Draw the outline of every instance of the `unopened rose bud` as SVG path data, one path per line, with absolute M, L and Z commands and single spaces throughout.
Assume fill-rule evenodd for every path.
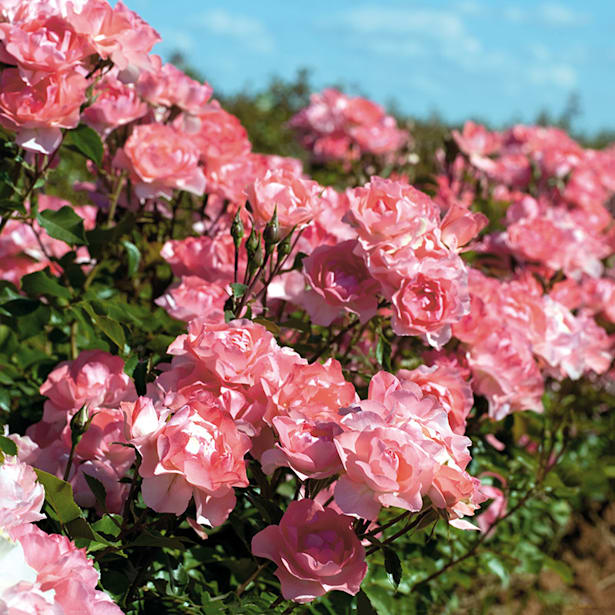
M 234 243 L 236 249 L 238 249 L 244 236 L 244 226 L 241 220 L 239 208 L 236 214 L 233 219 L 231 226 L 231 233 Z
M 87 404 L 84 404 L 75 414 L 70 421 L 71 435 L 71 442 L 73 446 L 76 446 L 85 432 L 86 432 L 90 422 Z
M 279 241 L 279 226 L 277 210 L 277 206 L 276 205 L 272 219 L 267 223 L 263 232 L 263 237 L 265 241 L 265 248 L 268 254 L 272 253 L 275 246 Z

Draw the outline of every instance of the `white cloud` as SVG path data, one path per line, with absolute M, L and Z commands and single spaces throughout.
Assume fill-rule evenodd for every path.
M 565 64 L 553 64 L 551 65 L 544 65 L 531 67 L 528 73 L 530 81 L 536 84 L 544 86 L 552 86 L 569 90 L 577 85 L 577 74 L 575 70 L 572 66 Z
M 554 26 L 576 26 L 586 24 L 589 20 L 589 15 L 571 9 L 563 5 L 555 3 L 546 3 L 538 7 L 538 14 L 545 23 Z
M 551 2 L 547 2 L 540 5 L 532 9 L 525 10 L 521 7 L 508 5 L 504 8 L 501 14 L 505 20 L 515 23 L 528 23 L 551 26 L 552 27 L 572 27 L 586 25 L 590 20 L 590 15 L 579 11 L 574 10 L 562 4 Z
M 256 52 L 266 54 L 273 52 L 275 48 L 275 43 L 271 34 L 263 23 L 257 19 L 249 16 L 233 14 L 223 9 L 215 9 L 202 14 L 199 19 L 200 24 L 207 30 L 213 34 L 228 37 L 239 41 L 246 47 Z
M 436 50 L 446 57 L 455 60 L 461 56 L 476 55 L 481 51 L 481 42 L 468 32 L 462 19 L 455 12 L 435 9 L 399 9 L 369 6 L 362 6 L 347 11 L 337 17 L 337 23 L 362 36 L 362 43 L 377 53 L 395 56 L 417 56 L 432 53 Z

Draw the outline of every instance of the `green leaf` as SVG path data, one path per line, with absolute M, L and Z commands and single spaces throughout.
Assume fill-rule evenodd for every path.
M 64 143 L 68 148 L 81 154 L 94 162 L 97 166 L 101 167 L 104 150 L 102 141 L 97 132 L 85 124 L 80 124 L 77 128 L 68 132 L 64 141 Z
M 123 328 L 120 324 L 108 317 L 97 314 L 89 304 L 85 302 L 79 304 L 90 317 L 94 325 L 99 329 L 117 345 L 120 351 L 122 351 L 125 344 L 125 336 Z
M 69 206 L 64 206 L 57 211 L 48 209 L 38 213 L 37 218 L 38 222 L 47 232 L 52 237 L 60 240 L 70 245 L 87 245 L 84 227 L 84 220 Z
M 56 297 L 66 299 L 70 299 L 71 295 L 67 288 L 61 285 L 56 278 L 49 274 L 47 270 L 42 270 L 27 275 L 22 278 L 21 283 L 23 291 L 30 296 L 35 297 L 42 295 L 50 297 Z
M 385 548 L 384 550 L 385 566 L 385 570 L 392 580 L 396 588 L 398 587 L 402 577 L 402 567 L 401 562 L 396 552 L 389 548 Z
M 81 510 L 74 501 L 73 491 L 72 487 L 69 483 L 54 476 L 40 469 L 34 468 L 39 481 L 44 486 L 46 499 L 56 514 L 61 523 L 67 523 L 81 517 Z
M 376 358 L 379 364 L 387 371 L 392 371 L 391 360 L 391 354 L 392 350 L 390 342 L 386 338 L 382 333 L 379 336 L 377 345 L 376 350 Z
M 17 447 L 15 443 L 10 439 L 6 436 L 0 435 L 0 450 L 5 454 L 13 456 L 17 455 Z
M 247 285 L 240 283 L 231 283 L 230 286 L 232 290 L 233 296 L 235 299 L 239 299 L 243 297 L 248 287 Z
M 24 316 L 30 314 L 36 310 L 41 304 L 39 301 L 25 298 L 21 298 L 12 300 L 2 304 L 1 309 L 7 314 L 14 316 Z
M 128 274 L 131 278 L 138 271 L 141 258 L 140 252 L 136 245 L 127 240 L 123 240 L 121 243 L 126 250 L 128 259 Z
M 357 595 L 357 615 L 378 615 L 378 611 L 375 609 L 366 593 L 361 589 Z
M 0 199 L 0 214 L 4 215 L 13 211 L 18 211 L 20 214 L 25 215 L 26 211 L 25 207 L 22 202 L 6 199 Z
M 125 545 L 128 547 L 163 547 L 175 549 L 184 549 L 184 545 L 182 541 L 177 538 L 164 536 L 161 534 L 144 531 L 129 545 Z
M 106 490 L 103 484 L 99 480 L 92 476 L 85 473 L 82 473 L 90 489 L 94 495 L 99 506 L 104 510 L 106 510 Z
M 120 532 L 122 519 L 121 515 L 115 514 L 105 514 L 101 519 L 92 524 L 92 528 L 96 531 L 116 538 Z

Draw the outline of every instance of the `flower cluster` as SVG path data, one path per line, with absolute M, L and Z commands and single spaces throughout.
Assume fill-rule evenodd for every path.
M 393 116 L 386 115 L 382 107 L 364 98 L 348 96 L 331 87 L 318 94 L 312 94 L 310 105 L 299 112 L 290 121 L 290 125 L 296 130 L 303 145 L 310 150 L 318 160 L 350 160 L 358 158 L 362 153 L 370 153 L 378 155 L 393 153 L 400 149 L 408 139 L 408 134 L 399 129 Z
M 0 613 L 117 614 L 122 611 L 97 586 L 100 577 L 75 537 L 97 553 L 99 566 L 129 558 L 134 548 L 177 548 L 189 532 L 216 543 L 211 553 L 238 538 L 244 552 L 250 545 L 256 577 L 233 570 L 238 597 L 264 569 L 255 558 L 273 560 L 283 599 L 306 603 L 334 590 L 356 595 L 368 571 L 367 556 L 425 521 L 440 519 L 459 529 L 483 531 L 489 538 L 508 513 L 509 479 L 471 462 L 470 445 L 509 413 L 526 410 L 542 412 L 544 392 L 559 390 L 561 381 L 612 374 L 615 283 L 615 223 L 606 202 L 615 194 L 615 149 L 587 150 L 559 129 L 521 125 L 496 133 L 469 121 L 437 155 L 434 183 L 413 185 L 397 157 L 410 138 L 378 104 L 328 88 L 289 121 L 322 169 L 343 168 L 343 182 L 327 187 L 310 178 L 299 159 L 255 153 L 242 122 L 212 97 L 213 89 L 149 53 L 159 35 L 121 2 L 18 0 L 0 7 L 0 124 L 15 140 L 6 191 L 16 184 L 13 200 L 2 198 L 0 232 L 2 342 L 19 358 L 8 361 L 7 379 L 18 372 L 18 388 L 34 398 L 19 423 L 27 435 L 2 436 L 0 462 Z M 93 203 L 76 206 L 42 189 L 68 148 L 87 157 L 87 180 L 73 185 Z M 133 568 L 121 602 L 127 609 L 134 592 L 159 591 L 165 571 L 157 567 L 144 590 Z M 56 506 L 58 496 L 88 512 L 65 521 Z M 486 204 L 503 204 L 497 232 L 487 232 Z M 537 482 L 558 458 L 550 451 Z M 491 432 L 486 439 L 498 452 L 506 448 Z M 12 412 L 13 399 L 1 397 L 2 412 Z M 402 518 L 407 528 L 384 533 Z M 49 506 L 50 520 L 40 512 L 46 495 Z M 36 314 L 25 330 L 18 318 Z M 46 533 L 55 523 L 66 535 Z M 9 346 L 13 327 L 21 337 Z

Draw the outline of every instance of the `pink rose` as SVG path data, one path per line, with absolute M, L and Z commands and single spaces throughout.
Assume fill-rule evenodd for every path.
M 171 198 L 173 189 L 185 190 L 197 195 L 202 195 L 205 189 L 205 177 L 202 170 L 198 165 L 199 153 L 197 148 L 188 137 L 171 126 L 159 124 L 136 125 L 122 150 L 118 150 L 114 159 L 114 166 L 128 170 L 135 185 L 135 192 L 140 199 L 144 199 L 159 195 Z
M 5 455 L 4 461 L 0 463 L 0 528 L 7 530 L 45 518 L 45 515 L 40 513 L 45 497 L 44 487 L 37 482 L 36 474 L 32 468 L 17 457 Z
M 169 63 L 162 65 L 159 56 L 150 56 L 155 70 L 142 72 L 136 85 L 136 89 L 141 97 L 152 105 L 159 105 L 170 107 L 175 106 L 192 115 L 197 115 L 206 109 L 206 105 L 211 97 L 213 91 L 210 85 L 206 83 L 202 84 L 192 79 L 173 65 Z
M 335 503 L 347 514 L 375 521 L 382 506 L 394 506 L 415 512 L 422 508 L 422 495 L 431 485 L 435 463 L 420 446 L 413 434 L 394 426 L 388 425 L 378 414 L 367 411 L 349 414 L 344 421 L 345 431 L 335 437 L 335 444 L 346 473 L 337 481 L 335 491 Z
M 211 321 L 217 318 L 222 322 L 224 321 L 224 304 L 229 296 L 224 287 L 214 282 L 208 282 L 196 276 L 184 276 L 178 284 L 172 286 L 160 297 L 155 300 L 156 304 L 164 308 L 172 317 L 186 321 L 199 317 L 204 317 Z
M 81 351 L 77 359 L 60 363 L 50 374 L 39 390 L 49 399 L 45 402 L 43 419 L 48 423 L 59 422 L 63 423 L 86 403 L 91 414 L 98 407 L 117 408 L 120 402 L 137 398 L 133 383 L 123 370 L 124 362 L 121 358 L 100 350 Z
M 319 318 L 315 322 L 326 327 L 339 315 L 341 308 L 358 314 L 362 323 L 366 322 L 376 314 L 380 284 L 372 278 L 363 260 L 352 252 L 358 243 L 354 239 L 331 246 L 320 246 L 303 262 L 306 277 L 314 292 L 322 299 L 319 303 L 323 303 L 329 308 L 324 314 L 322 309 L 318 310 L 318 306 L 306 306 L 313 320 L 318 312 Z
M 180 515 L 185 511 L 192 496 L 196 503 L 196 522 L 214 527 L 223 524 L 236 503 L 233 487 L 244 487 L 248 485 L 244 457 L 250 447 L 250 440 L 238 431 L 234 421 L 213 405 L 193 401 L 177 412 L 167 421 L 161 418 L 158 429 L 152 433 L 136 438 L 134 442 L 143 458 L 139 471 L 143 479 L 142 491 L 145 504 L 158 512 L 168 512 Z
M 402 383 L 408 380 L 419 385 L 424 395 L 433 395 L 447 412 L 449 423 L 454 433 L 462 435 L 465 433 L 466 419 L 473 405 L 474 400 L 470 384 L 464 377 L 460 369 L 442 363 L 438 363 L 430 367 L 423 365 L 413 370 L 407 370 L 403 369 L 398 371 L 397 377 Z
M 52 15 L 42 11 L 37 17 L 11 24 L 0 23 L 0 61 L 10 65 L 17 65 L 22 76 L 30 83 L 34 83 L 49 73 L 58 73 L 75 69 L 79 63 L 95 51 L 86 37 L 75 32 L 70 23 L 59 15 Z
M 435 264 L 432 270 L 419 273 L 415 276 L 403 280 L 399 288 L 392 296 L 393 309 L 392 328 L 397 335 L 416 335 L 425 334 L 429 343 L 437 348 L 442 346 L 451 338 L 451 326 L 469 312 L 469 296 L 465 282 L 463 269 L 457 270 Z
M 452 131 L 452 135 L 460 149 L 467 155 L 477 154 L 483 156 L 487 156 L 495 152 L 501 147 L 502 141 L 502 136 L 496 132 L 489 132 L 483 125 L 477 124 L 471 121 L 467 121 L 464 125 L 462 132 L 455 130 Z
M 125 125 L 144 116 L 148 112 L 148 107 L 138 96 L 134 88 L 124 84 L 112 75 L 107 75 L 94 87 L 95 102 L 82 112 L 82 121 L 96 130 L 104 137 L 117 127 Z
M 273 417 L 272 423 L 279 437 L 279 443 L 274 447 L 264 452 L 260 459 L 265 474 L 271 474 L 277 467 L 288 466 L 303 480 L 310 478 L 318 479 L 335 475 L 340 471 L 342 466 L 333 441 L 334 437 L 344 430 L 335 422 L 321 422 L 304 418 L 294 418 L 282 416 Z
M 272 171 L 268 171 L 264 176 L 255 180 L 246 190 L 246 195 L 252 207 L 255 222 L 258 227 L 263 227 L 273 216 L 276 209 L 278 217 L 281 237 L 290 232 L 294 226 L 303 226 L 313 218 L 313 204 L 322 188 L 315 181 L 305 180 L 283 169 L 277 169 Z
M 119 1 L 113 8 L 104 0 L 89 0 L 83 5 L 68 3 L 66 9 L 67 19 L 76 31 L 87 36 L 91 45 L 102 58 L 111 60 L 121 71 L 125 71 L 134 80 L 133 71 L 149 67 L 150 63 L 148 55 L 154 45 L 161 40 L 159 34 L 133 11 L 127 8 L 123 2 Z
M 61 606 L 65 615 L 123 615 L 121 610 L 103 591 L 95 590 L 100 576 L 92 562 L 86 555 L 85 549 L 77 549 L 74 543 L 64 536 L 53 534 L 47 534 L 32 524 L 28 524 L 12 532 L 12 537 L 18 540 L 23 548 L 27 564 L 37 572 L 36 582 L 43 592 L 53 591 L 55 595 L 55 602 Z
M 370 182 L 363 187 L 348 190 L 347 194 L 350 204 L 349 220 L 355 227 L 365 248 L 382 242 L 393 243 L 400 246 L 414 243 L 416 239 L 439 226 L 440 220 L 439 208 L 429 196 L 406 184 L 373 176 Z
M 18 70 L 10 68 L 2 71 L 0 75 L 0 125 L 9 130 L 17 132 L 16 142 L 29 151 L 51 154 L 58 148 L 62 140 L 62 128 L 75 128 L 79 122 L 80 106 L 85 100 L 85 94 L 88 83 L 80 73 L 72 71 L 63 74 L 52 73 L 33 84 L 28 84 L 21 76 Z
M 335 589 L 353 595 L 359 591 L 361 583 L 367 572 L 364 549 L 352 529 L 352 519 L 329 508 L 325 509 L 313 500 L 291 501 L 278 526 L 268 527 L 255 535 L 252 541 L 252 551 L 255 555 L 270 559 L 278 565 L 276 575 L 280 581 L 282 596 L 286 599 L 301 603 L 306 603 Z

